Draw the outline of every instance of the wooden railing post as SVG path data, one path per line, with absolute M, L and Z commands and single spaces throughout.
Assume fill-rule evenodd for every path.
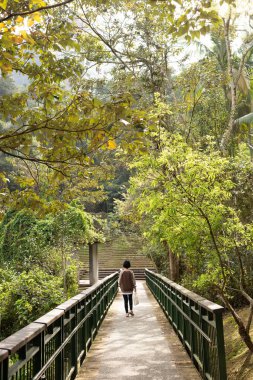
M 0 349 L 0 379 L 3 380 L 7 380 L 9 379 L 8 372 L 9 351 L 5 350 Z
M 220 310 L 215 313 L 216 326 L 217 332 L 217 341 L 218 361 L 220 377 L 220 380 L 226 379 L 226 369 L 225 350 L 224 336 L 223 325 L 223 315 L 222 310 Z
M 44 350 L 45 346 L 45 331 L 43 330 L 34 340 L 34 344 L 39 348 L 38 353 L 34 356 L 33 365 L 33 375 L 34 377 L 37 373 L 43 366 L 45 362 L 45 354 Z

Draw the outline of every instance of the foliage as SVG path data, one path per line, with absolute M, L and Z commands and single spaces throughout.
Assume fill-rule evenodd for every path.
M 50 275 L 38 267 L 33 267 L 33 269 L 27 272 L 26 271 L 19 273 L 12 270 L 0 269 L 0 314 L 1 318 L 0 329 L 0 337 L 3 338 L 28 324 L 59 304 L 64 300 L 62 281 L 60 277 Z
M 235 185 L 233 181 L 235 173 L 228 159 L 220 157 L 218 153 L 211 148 L 208 152 L 194 151 L 183 142 L 181 138 L 174 136 L 170 138 L 166 136 L 163 149 L 155 155 L 138 161 L 134 164 L 138 174 L 131 179 L 130 195 L 135 212 L 141 219 L 145 234 L 149 239 L 159 242 L 166 241 L 172 250 L 180 254 L 189 256 L 193 268 L 200 259 L 201 275 L 210 278 L 212 272 L 217 287 L 222 277 L 222 273 L 231 258 L 235 259 L 234 244 L 243 247 L 250 247 L 251 241 L 251 228 L 249 224 L 243 227 L 238 213 L 232 206 L 232 196 Z M 237 172 L 241 172 L 240 168 L 234 162 Z M 226 281 L 227 274 L 223 273 L 225 277 L 222 281 Z M 221 270 L 216 271 L 217 265 Z M 197 251 L 201 256 L 196 256 Z
M 79 265 L 76 254 L 77 250 L 82 246 L 102 239 L 102 233 L 96 232 L 91 216 L 87 215 L 77 204 L 68 205 L 55 215 L 51 214 L 40 220 L 33 211 L 24 209 L 20 211 L 9 211 L 5 216 L 0 226 L 0 240 L 1 244 L 0 251 L 0 297 L 1 335 L 5 336 L 25 325 L 51 309 L 56 305 L 77 293 L 78 289 L 78 277 L 77 270 Z
M 8 78 L 8 76 L 5 78 L 1 77 L 0 80 L 0 96 L 7 95 L 13 93 L 15 89 L 15 85 L 13 79 L 9 76 Z
M 50 265 L 50 257 L 49 252 L 53 249 L 61 248 L 66 250 L 68 254 L 72 253 L 73 247 L 78 248 L 78 246 L 103 240 L 102 232 L 97 232 L 94 226 L 92 218 L 83 211 L 76 205 L 74 206 L 66 205 L 62 211 L 54 215 L 50 214 L 45 219 L 38 219 L 33 211 L 24 209 L 20 211 L 9 211 L 5 216 L 0 226 L 0 256 L 2 264 L 9 264 L 17 268 L 28 268 L 34 265 L 48 265 L 54 272 L 53 265 Z
M 26 210 L 23 210 L 18 212 L 11 211 L 7 213 L 1 225 L 1 261 L 5 263 L 15 263 L 23 267 L 31 265 L 35 262 L 40 262 L 46 247 L 50 247 L 52 244 L 52 218 L 45 221 L 37 220 L 34 214 Z
M 177 101 L 174 107 L 174 113 L 173 118 L 176 123 L 178 131 L 185 137 L 187 141 L 193 144 L 202 142 L 204 148 L 206 144 L 206 136 L 213 136 L 215 140 L 218 150 L 222 135 L 227 126 L 228 118 L 228 112 L 226 108 L 227 101 L 224 92 L 224 88 L 227 84 L 226 73 L 219 70 L 217 66 L 217 60 L 212 57 L 207 57 L 193 64 L 174 79 L 178 90 Z
M 139 223 L 146 238 L 154 244 L 162 244 L 183 259 L 182 263 L 185 274 L 183 281 L 206 296 L 220 297 L 226 306 L 232 313 L 237 323 L 245 333 L 241 334 L 249 348 L 252 348 L 250 338 L 246 338 L 246 328 L 239 319 L 234 311 L 232 304 L 252 302 L 252 277 L 250 271 L 252 265 L 253 235 L 252 221 L 246 223 L 241 217 L 240 205 L 232 201 L 241 197 L 238 187 L 239 178 L 245 178 L 246 167 L 252 169 L 252 164 L 248 161 L 231 160 L 222 156 L 215 149 L 211 139 L 205 151 L 201 149 L 193 149 L 179 136 L 174 133 L 171 137 L 164 131 L 160 132 L 161 143 L 160 149 L 148 156 L 142 157 L 132 164 L 136 172 L 131 179 L 131 184 L 125 204 L 132 202 L 132 221 Z M 126 205 L 121 203 L 121 212 L 125 210 Z
M 237 123 L 240 125 L 247 124 L 252 124 L 253 122 L 253 113 L 252 113 L 245 115 L 237 119 L 236 122 Z
M 52 228 L 55 242 L 59 242 L 62 238 L 67 239 L 69 243 L 73 244 L 82 245 L 90 243 L 94 243 L 96 241 L 103 241 L 103 235 L 96 230 L 94 226 L 94 218 L 90 215 L 83 211 L 77 203 L 72 202 L 72 205 L 67 205 L 65 209 L 55 215 Z
M 169 264 L 167 256 L 164 253 L 164 248 L 162 244 L 156 243 L 151 242 L 149 239 L 145 239 L 143 244 L 142 253 L 151 259 L 157 269 L 158 273 L 159 273 L 167 277 L 169 277 Z

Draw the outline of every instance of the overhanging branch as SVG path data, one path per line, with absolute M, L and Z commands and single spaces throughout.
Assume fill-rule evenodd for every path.
M 75 0 L 66 0 L 64 1 L 56 4 L 40 7 L 33 10 L 10 13 L 7 16 L 0 18 L 0 22 L 2 22 L 10 19 L 17 16 L 23 16 L 46 10 L 55 8 L 66 5 L 74 1 Z

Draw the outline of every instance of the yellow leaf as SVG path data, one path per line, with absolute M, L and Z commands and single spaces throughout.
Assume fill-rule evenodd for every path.
M 79 116 L 74 114 L 73 114 L 69 116 L 68 119 L 70 123 L 77 123 L 79 120 Z
M 115 140 L 109 140 L 107 143 L 108 150 L 109 148 L 111 150 L 116 148 L 116 144 Z
M 25 40 L 33 45 L 35 42 L 32 38 L 33 37 L 28 36 L 28 33 L 27 35 L 26 31 L 22 30 L 20 33 Z
M 35 7 L 33 6 L 42 7 L 47 5 L 47 3 L 45 1 L 41 0 L 31 0 L 29 6 L 31 8 Z
M 4 73 L 8 73 L 12 72 L 12 65 L 11 65 L 8 63 L 3 63 L 1 66 L 1 68 Z
M 5 27 L 5 23 L 1 22 L 0 24 L 0 28 L 1 28 Z
M 32 16 L 34 20 L 34 21 L 41 22 L 42 18 L 41 14 L 38 12 L 37 12 L 32 15 Z
M 21 29 L 20 33 L 24 39 L 28 39 L 29 38 L 26 31 L 22 30 Z
M 7 177 L 4 177 L 6 176 L 2 173 L 0 173 L 0 181 L 4 182 L 5 183 L 9 181 Z
M 34 20 L 30 19 L 29 18 L 27 24 L 30 28 L 33 24 L 34 26 Z
M 3 52 L 2 55 L 3 55 L 5 59 L 13 60 L 14 58 L 12 54 L 11 56 L 11 54 L 7 52 Z
M 22 23 L 24 19 L 23 17 L 19 16 L 16 18 L 16 22 L 18 23 Z
M 0 2 L 0 7 L 5 10 L 6 10 L 7 6 L 8 0 L 3 0 L 1 1 Z
M 14 43 L 19 44 L 23 42 L 23 38 L 20 36 L 11 36 L 11 39 Z

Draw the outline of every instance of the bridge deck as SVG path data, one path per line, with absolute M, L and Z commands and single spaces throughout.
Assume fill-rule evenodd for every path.
M 151 294 L 144 282 L 138 281 L 137 286 L 140 304 L 134 308 L 135 316 L 127 318 L 124 312 L 122 295 L 118 294 L 108 313 L 76 379 L 81 380 L 111 380 L 115 379 L 120 380 L 134 379 L 143 380 L 163 380 L 168 379 L 172 380 L 176 379 L 181 380 L 199 380 L 200 377 L 181 344 L 156 301 Z

